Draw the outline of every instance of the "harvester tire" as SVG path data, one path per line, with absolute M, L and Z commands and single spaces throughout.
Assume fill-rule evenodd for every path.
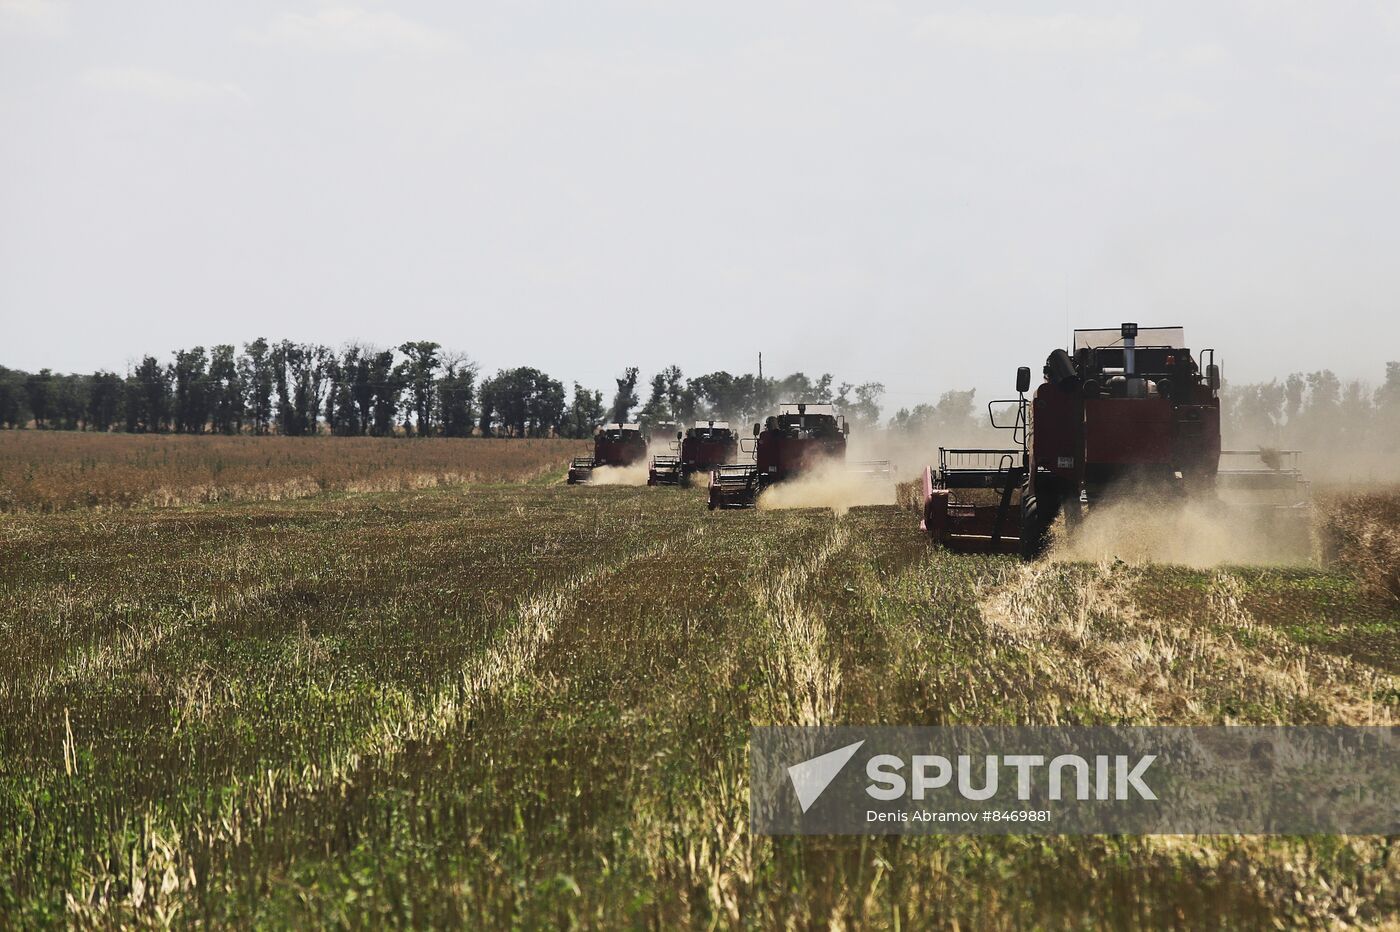
M 1040 495 L 1028 495 L 1029 483 L 1023 486 L 1020 544 L 1021 556 L 1027 560 L 1033 560 L 1043 555 L 1049 544 L 1049 532 L 1057 513 L 1059 502 L 1058 496 L 1053 489 L 1043 489 Z

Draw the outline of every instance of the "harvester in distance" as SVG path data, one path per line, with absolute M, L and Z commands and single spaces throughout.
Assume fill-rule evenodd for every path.
M 1044 379 L 1029 401 L 1030 369 L 1017 370 L 1017 398 L 988 403 L 993 426 L 1012 430 L 1016 447 L 1008 449 L 939 449 L 939 464 L 924 471 L 923 527 L 935 542 L 954 550 L 1008 552 L 1032 559 L 1046 550 L 1051 524 L 1062 511 L 1070 534 L 1093 504 L 1114 496 L 1164 500 L 1216 495 L 1217 489 L 1240 486 L 1274 493 L 1266 505 L 1272 514 L 1297 516 L 1306 506 L 1306 486 L 1296 468 L 1296 454 L 1281 468 L 1221 470 L 1220 371 L 1211 348 L 1195 357 L 1185 345 L 1182 327 L 1142 328 L 1127 322 L 1117 329 L 1075 330 L 1073 353 L 1057 348 L 1046 359 Z M 998 423 L 997 405 L 1014 405 L 1014 423 Z
M 677 432 L 677 440 L 671 444 L 674 454 L 659 454 L 652 457 L 648 485 L 686 485 L 693 474 L 710 471 L 738 457 L 738 437 L 727 421 L 695 421 L 694 426 L 683 432 Z
M 778 415 L 768 417 L 764 425 L 755 424 L 753 447 L 755 462 L 751 464 L 732 464 L 716 466 L 711 473 L 708 504 L 710 509 L 755 507 L 760 494 L 772 484 L 794 478 L 824 463 L 845 463 L 849 426 L 830 403 L 796 403 L 780 405 Z M 875 477 L 890 477 L 890 467 L 887 461 L 852 464 L 859 471 Z
M 568 484 L 587 484 L 590 480 L 594 469 L 600 467 L 627 467 L 640 462 L 646 457 L 647 445 L 638 424 L 607 423 L 601 426 L 595 433 L 593 455 L 577 457 L 572 460 L 567 479 Z

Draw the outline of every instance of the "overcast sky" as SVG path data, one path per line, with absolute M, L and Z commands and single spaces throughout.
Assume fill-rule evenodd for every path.
M 1400 5 L 1298 2 L 1063 5 L 779 2 L 262 2 L 0 0 L 0 364 L 27 369 L 122 369 L 138 354 L 266 336 L 325 342 L 434 339 L 491 369 L 527 364 L 604 389 L 621 367 L 751 370 L 761 349 L 767 373 L 801 370 L 887 384 L 889 409 L 974 385 L 985 398 L 1011 389 L 1017 364 L 1038 366 L 1071 326 L 1184 324 L 1192 347 L 1215 345 L 1234 381 L 1325 367 L 1377 382 L 1400 339 Z

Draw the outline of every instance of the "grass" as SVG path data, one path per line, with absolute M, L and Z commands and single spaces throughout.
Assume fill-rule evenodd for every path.
M 473 482 L 520 482 L 547 476 L 559 470 L 559 463 L 588 448 L 586 442 L 556 439 L 497 439 L 290 437 L 94 434 L 66 431 L 0 430 L 0 512 L 181 505 L 252 500 L 293 500 L 329 491 L 365 492 L 410 490 Z
M 0 925 L 453 925 L 986 927 L 1137 925 L 1264 927 L 1383 923 L 1400 909 L 1400 872 L 1389 837 L 1090 837 L 758 838 L 747 833 L 747 735 L 754 723 L 1393 723 L 1399 708 L 1396 606 L 1347 572 L 1018 561 L 932 551 L 904 509 L 708 513 L 697 491 L 496 484 L 149 509 L 8 515 L 0 525 Z

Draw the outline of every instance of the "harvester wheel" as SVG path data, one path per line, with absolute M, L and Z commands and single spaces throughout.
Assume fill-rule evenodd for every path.
M 1049 543 L 1049 531 L 1058 510 L 1059 498 L 1053 489 L 1040 489 L 1040 495 L 1030 495 L 1028 481 L 1023 487 L 1020 545 L 1022 558 L 1029 560 L 1036 559 L 1044 553 Z

